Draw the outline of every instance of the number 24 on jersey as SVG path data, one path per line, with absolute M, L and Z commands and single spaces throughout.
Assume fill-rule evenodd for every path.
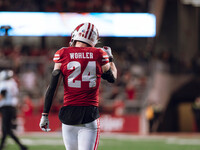
M 81 63 L 77 61 L 72 61 L 67 64 L 67 70 L 74 70 L 68 77 L 68 86 L 71 87 L 77 88 L 81 88 L 81 82 L 89 82 L 89 87 L 91 88 L 96 86 L 96 61 L 89 61 L 81 76 L 81 80 L 74 80 L 77 76 L 81 74 Z

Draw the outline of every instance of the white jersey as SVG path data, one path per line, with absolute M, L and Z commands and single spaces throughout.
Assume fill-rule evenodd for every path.
M 18 101 L 18 95 L 19 91 L 16 81 L 12 78 L 7 80 L 1 81 L 0 82 L 0 93 L 2 90 L 6 90 L 7 92 L 5 98 L 4 97 L 1 101 L 0 99 L 0 107 L 7 106 L 13 106 L 15 107 L 17 105 Z

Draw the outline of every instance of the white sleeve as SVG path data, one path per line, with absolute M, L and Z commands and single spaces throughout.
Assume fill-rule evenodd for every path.
M 10 89 L 11 87 L 10 91 L 11 89 L 11 93 L 13 97 L 18 96 L 19 92 L 19 90 L 17 84 L 14 80 L 13 78 L 13 82 L 12 80 L 10 87 L 11 85 Z

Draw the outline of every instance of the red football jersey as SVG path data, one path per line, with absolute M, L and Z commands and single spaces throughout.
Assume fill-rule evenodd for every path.
M 53 59 L 55 63 L 61 63 L 61 71 L 63 75 L 64 89 L 64 106 L 69 106 L 67 105 L 76 106 L 88 106 L 92 105 L 94 106 L 98 106 L 99 102 L 99 88 L 102 72 L 103 74 L 101 66 L 104 65 L 110 61 L 106 52 L 99 48 L 91 47 L 65 47 L 63 48 L 62 48 L 56 52 Z

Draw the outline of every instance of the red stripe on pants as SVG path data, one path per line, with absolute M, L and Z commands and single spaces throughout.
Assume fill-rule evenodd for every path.
M 94 150 L 97 150 L 99 144 L 100 130 L 100 119 L 98 117 L 97 122 L 97 134 L 95 143 Z

